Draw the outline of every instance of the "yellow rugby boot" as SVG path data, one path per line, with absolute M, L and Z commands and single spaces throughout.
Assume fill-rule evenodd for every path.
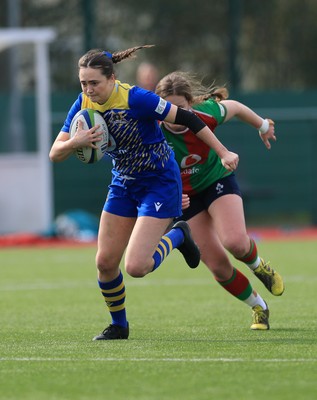
M 285 288 L 284 287 L 284 283 L 282 278 L 280 274 L 275 271 L 274 269 L 270 267 L 270 263 L 264 261 L 261 257 L 261 262 L 259 265 L 253 272 L 255 275 L 264 285 L 274 296 L 279 296 L 283 294 Z
M 252 314 L 253 322 L 250 329 L 254 330 L 268 330 L 270 329 L 269 322 L 269 309 L 264 310 L 261 305 L 257 305 L 252 308 L 253 316 Z

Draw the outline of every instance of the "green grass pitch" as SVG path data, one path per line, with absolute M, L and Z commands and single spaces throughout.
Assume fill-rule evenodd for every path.
M 271 261 L 284 278 L 286 286 L 284 295 L 277 298 L 271 295 L 243 264 L 234 262 L 250 279 L 253 286 L 269 304 L 271 315 L 271 331 L 250 331 L 251 311 L 246 305 L 230 296 L 217 284 L 202 263 L 196 270 L 189 270 L 178 251 L 174 251 L 158 270 L 141 279 L 125 276 L 128 318 L 130 323 L 130 337 L 128 341 L 93 342 L 91 337 L 101 332 L 110 321 L 97 286 L 94 263 L 95 249 L 91 247 L 63 248 L 14 248 L 0 249 L 0 400 L 97 400 L 101 399 L 124 400 L 252 400 L 272 400 L 315 399 L 317 395 L 317 272 L 317 241 L 263 241 L 258 243 L 260 254 Z

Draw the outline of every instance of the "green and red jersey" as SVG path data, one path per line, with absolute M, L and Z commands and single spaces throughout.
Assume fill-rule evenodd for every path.
M 188 128 L 180 133 L 170 132 L 163 122 L 161 128 L 169 144 L 174 150 L 176 159 L 180 169 L 183 187 L 183 194 L 193 195 L 199 193 L 208 187 L 217 180 L 231 174 L 224 168 L 218 155 L 192 132 Z M 192 111 L 214 132 L 216 127 L 224 122 L 226 114 L 226 110 L 224 106 L 211 98 L 201 103 L 193 106 Z

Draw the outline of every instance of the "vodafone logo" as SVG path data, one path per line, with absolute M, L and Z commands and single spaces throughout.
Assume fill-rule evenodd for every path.
M 184 169 L 189 168 L 197 164 L 201 159 L 202 158 L 198 155 L 196 154 L 192 154 L 183 158 L 181 162 L 181 168 Z

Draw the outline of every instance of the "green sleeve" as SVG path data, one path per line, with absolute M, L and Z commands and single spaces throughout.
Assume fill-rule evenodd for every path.
M 214 117 L 214 118 L 217 122 L 217 126 L 223 123 L 227 114 L 227 110 L 225 106 L 211 98 L 201 103 L 193 105 L 193 109 L 209 115 Z

